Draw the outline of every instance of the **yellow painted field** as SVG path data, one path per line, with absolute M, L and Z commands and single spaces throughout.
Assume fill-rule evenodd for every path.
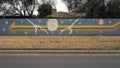
M 0 36 L 0 49 L 9 48 L 13 49 L 16 48 L 18 49 L 25 48 L 23 49 L 28 48 L 26 49 L 30 48 L 37 49 L 35 48 L 40 49 L 95 49 L 95 50 L 99 49 L 103 50 L 101 49 L 107 49 L 105 50 L 112 49 L 120 49 L 120 36 Z

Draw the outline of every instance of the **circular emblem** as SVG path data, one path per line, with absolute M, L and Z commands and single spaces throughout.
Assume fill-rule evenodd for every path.
M 57 19 L 49 19 L 47 22 L 47 26 L 49 31 L 56 31 L 58 28 L 58 23 Z
M 98 23 L 100 24 L 98 25 L 103 25 L 104 24 L 104 20 L 100 19 Z

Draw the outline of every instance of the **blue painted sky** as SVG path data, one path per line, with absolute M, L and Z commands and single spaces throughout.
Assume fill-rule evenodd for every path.
M 26 32 L 28 31 L 22 32 L 16 32 L 15 34 L 11 33 L 11 32 L 8 28 L 14 21 L 16 24 L 17 25 L 33 25 L 25 19 L 0 19 L 0 35 L 44 35 L 48 35 L 48 34 L 45 33 L 47 32 L 43 31 L 39 32 L 36 34 L 35 34 L 34 30 L 33 32 Z M 84 32 L 86 31 L 74 31 L 74 28 L 73 31 L 71 34 L 69 32 L 71 31 L 65 31 L 60 35 L 85 35 L 83 34 L 89 35 L 96 34 L 97 35 L 101 34 L 102 36 L 102 34 L 115 35 L 120 35 L 120 29 L 112 32 L 102 32 L 102 30 L 100 31 L 86 32 L 88 31 Z M 73 25 L 99 25 L 99 19 L 80 19 Z M 74 21 L 75 23 L 76 19 L 57 19 L 59 25 L 72 25 L 73 23 Z M 36 25 L 46 25 L 47 24 L 47 20 L 49 19 L 28 19 Z M 119 21 L 120 21 L 120 19 L 103 19 L 104 23 L 103 25 L 112 25 Z M 60 32 L 54 31 L 48 31 L 49 34 L 50 35 L 59 35 Z

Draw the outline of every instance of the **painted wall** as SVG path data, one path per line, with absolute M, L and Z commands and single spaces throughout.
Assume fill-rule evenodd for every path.
M 120 35 L 120 19 L 0 19 L 0 35 L 59 35 L 57 36 L 62 35 L 77 35 L 75 36 L 82 35 Z

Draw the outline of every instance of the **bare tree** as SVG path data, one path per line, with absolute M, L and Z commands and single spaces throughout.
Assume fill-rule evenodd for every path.
M 10 3 L 13 7 L 20 15 L 21 16 L 33 16 L 33 14 L 35 7 L 35 0 L 14 0 L 14 1 Z
M 55 9 L 56 7 L 56 1 L 54 0 L 49 0 L 49 2 Z
M 85 4 L 83 1 L 84 0 L 62 0 L 65 1 L 68 7 L 70 13 L 71 12 L 79 12 L 84 9 L 81 8 L 84 8 Z
M 14 14 L 12 15 L 19 14 L 19 16 L 33 16 L 33 15 L 35 8 L 35 1 L 37 0 L 0 0 L 0 8 L 1 12 L 5 13 L 2 15 Z
M 0 12 L 1 12 L 3 16 L 8 16 L 6 15 L 11 14 L 12 15 L 15 11 L 15 9 L 14 11 L 12 7 L 9 3 L 13 0 L 0 0 Z

